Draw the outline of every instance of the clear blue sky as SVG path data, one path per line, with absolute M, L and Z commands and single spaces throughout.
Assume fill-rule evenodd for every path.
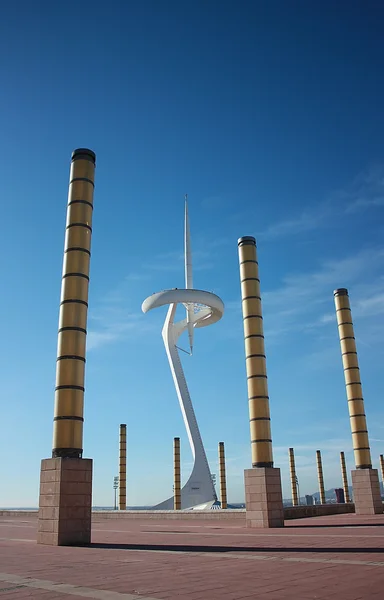
M 217 473 L 217 441 L 227 443 L 229 501 L 243 501 L 243 470 L 251 465 L 237 250 L 237 237 L 253 234 L 258 239 L 275 461 L 282 468 L 285 496 L 289 496 L 287 447 L 295 447 L 302 494 L 316 491 L 315 449 L 323 450 L 325 487 L 340 486 L 339 451 L 344 450 L 352 469 L 351 439 L 332 293 L 336 286 L 350 289 L 374 464 L 384 449 L 383 397 L 384 217 L 384 9 L 381 1 L 230 1 L 55 2 L 26 0 L 3 5 L 0 26 L 0 144 L 2 224 L 0 243 L 2 290 L 0 297 L 1 330 L 0 507 L 37 505 L 40 458 L 50 457 L 58 315 L 70 153 L 81 145 L 95 150 L 97 158 L 85 412 L 85 456 L 94 458 L 94 504 L 111 504 L 117 465 L 119 422 L 128 423 L 128 504 L 151 504 L 166 498 L 172 489 L 172 437 L 181 436 L 184 481 L 191 466 L 191 456 L 161 337 L 165 309 L 142 315 L 141 301 L 155 290 L 183 286 L 183 197 L 189 193 L 196 287 L 217 292 L 226 304 L 223 321 L 195 334 L 195 357 L 183 359 L 211 469 Z

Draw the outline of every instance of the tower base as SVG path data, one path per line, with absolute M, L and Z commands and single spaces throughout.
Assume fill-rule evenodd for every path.
M 37 543 L 56 546 L 67 545 L 82 545 L 89 544 L 91 540 L 92 473 L 92 459 L 64 458 L 42 459 L 41 469 L 38 526 Z
M 246 511 L 246 527 L 275 528 L 284 526 L 284 518 L 280 469 L 278 468 L 252 468 L 244 471 L 245 485 Z
M 355 512 L 359 515 L 366 515 L 383 514 L 383 503 L 381 497 L 380 487 L 377 469 L 358 469 L 351 472 L 352 476 L 353 495 L 355 506 Z

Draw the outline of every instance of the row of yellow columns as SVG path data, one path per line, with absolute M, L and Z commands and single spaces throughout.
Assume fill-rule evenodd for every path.
M 119 453 L 119 510 L 126 510 L 126 453 L 127 449 L 126 440 L 126 424 L 120 424 L 120 430 Z M 173 488 L 174 494 L 174 510 L 181 510 L 181 472 L 180 449 L 180 438 L 175 436 L 173 445 L 174 455 L 174 484 Z M 225 464 L 225 455 L 224 442 L 219 442 L 218 449 L 220 480 L 220 500 L 222 509 L 227 509 L 227 504 L 226 471 Z
M 81 149 L 73 155 L 69 194 L 60 322 L 53 456 L 82 456 L 82 407 L 84 390 L 78 385 L 65 385 L 67 381 L 76 379 L 76 384 L 83 384 L 84 370 L 78 367 L 85 363 L 85 337 L 82 342 L 79 336 L 86 334 L 87 301 L 94 172 L 94 156 Z M 254 237 L 244 237 L 239 240 L 239 251 L 248 390 L 252 457 L 252 467 L 272 467 L 273 463 L 268 394 L 258 264 Z M 334 292 L 336 311 L 345 377 L 356 466 L 361 469 L 371 469 L 372 465 L 351 312 L 347 289 L 341 288 Z M 119 485 L 119 510 L 126 510 L 126 424 L 121 424 L 120 431 Z M 180 439 L 174 438 L 174 510 L 181 510 Z M 224 443 L 219 442 L 220 496 L 222 508 L 227 507 Z M 290 474 L 293 506 L 299 505 L 297 480 L 293 448 L 289 448 Z M 316 455 L 320 497 L 320 502 L 325 504 L 325 494 L 321 454 L 318 449 Z M 350 502 L 344 452 L 340 452 L 340 458 L 345 501 Z M 68 404 L 73 407 L 79 406 L 76 416 L 72 407 L 68 415 L 60 408 Z M 379 461 L 384 480 L 384 459 L 382 454 Z M 75 186 L 81 186 L 81 200 Z M 82 304 L 80 314 L 76 317 L 79 308 L 76 304 Z M 66 401 L 69 393 L 72 402 Z M 63 348 L 69 351 L 63 354 Z
M 126 510 L 126 424 L 120 424 L 120 431 L 119 454 L 119 510 Z M 181 474 L 180 451 L 180 438 L 174 437 L 174 510 L 181 510 Z M 219 442 L 218 449 L 220 481 L 220 500 L 222 509 L 227 509 L 227 495 L 226 478 L 225 455 L 224 442 Z M 294 448 L 288 448 L 292 499 L 292 506 L 299 506 L 298 485 L 295 463 Z M 326 503 L 321 451 L 317 449 L 316 457 L 320 499 L 321 504 Z M 345 457 L 343 450 L 340 454 L 340 461 L 342 480 L 345 502 L 350 503 L 349 488 Z M 380 454 L 380 465 L 382 478 L 384 482 L 384 457 Z
M 248 388 L 249 416 L 251 440 L 252 467 L 256 469 L 262 468 L 273 469 L 272 445 L 266 365 L 264 342 L 259 273 L 255 238 L 247 236 L 238 239 L 242 307 L 244 328 L 246 367 Z M 372 469 L 372 464 L 359 368 L 348 292 L 344 287 L 334 291 L 335 305 L 347 396 L 356 469 L 352 474 L 352 478 L 356 483 L 358 501 L 361 506 L 360 514 L 364 514 L 364 510 L 371 510 L 374 503 L 374 512 L 382 512 L 379 494 L 377 471 Z M 294 507 L 298 504 L 297 481 L 294 460 L 294 451 L 290 447 L 289 452 L 292 499 Z M 325 502 L 325 497 L 321 453 L 317 450 L 317 464 L 321 504 Z M 349 495 L 344 454 L 340 455 L 345 498 L 348 503 Z M 370 486 L 370 508 L 365 507 L 364 490 L 366 483 Z M 381 456 L 381 469 L 384 477 L 384 460 Z M 249 510 L 255 510 L 263 507 L 254 506 Z
M 174 485 L 173 489 L 174 493 L 174 510 L 181 510 L 181 473 L 180 450 L 180 438 L 176 437 L 174 439 Z M 219 442 L 218 449 L 220 481 L 220 502 L 222 510 L 227 508 L 227 494 L 226 479 L 225 456 L 224 442 Z
M 288 452 L 289 456 L 290 475 L 292 499 L 292 505 L 295 506 L 299 505 L 297 480 L 295 463 L 294 450 L 293 448 L 289 448 Z M 317 470 L 319 487 L 320 501 L 321 504 L 325 503 L 325 494 L 321 451 L 317 449 L 316 454 Z M 349 492 L 349 488 L 346 465 L 345 456 L 344 452 L 340 451 L 340 461 L 342 480 L 345 502 L 348 503 L 351 501 Z M 384 484 L 384 456 L 380 454 L 380 467 L 382 480 Z
M 83 415 L 89 278 L 95 165 L 96 159 L 94 152 L 86 148 L 80 148 L 73 151 L 70 175 L 59 322 L 53 437 L 52 458 L 80 459 L 83 452 Z M 272 443 L 260 285 L 255 237 L 245 236 L 238 240 L 247 378 L 252 458 L 252 468 L 269 470 L 273 469 Z M 372 469 L 372 463 L 352 318 L 348 294 L 344 287 L 334 291 L 335 306 L 347 394 L 356 470 L 370 471 L 377 487 L 377 471 Z M 122 471 L 119 505 L 123 506 L 126 497 L 124 473 Z M 322 475 L 321 456 L 318 456 L 319 480 Z M 360 476 L 355 478 L 359 486 L 363 486 L 363 480 Z M 124 458 L 123 437 L 121 437 L 121 458 Z M 384 472 L 384 462 L 381 456 L 381 467 Z

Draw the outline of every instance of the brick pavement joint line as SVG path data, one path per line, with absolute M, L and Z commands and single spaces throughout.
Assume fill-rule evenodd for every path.
M 74 596 L 86 597 L 98 600 L 160 600 L 152 597 L 145 597 L 141 595 L 121 593 L 107 590 L 102 590 L 79 586 L 75 585 L 58 583 L 53 581 L 27 578 L 16 575 L 4 573 L 0 573 L 0 581 L 6 582 L 8 584 L 13 584 L 18 587 L 24 587 L 49 591 L 51 591 Z
M 160 550 L 146 549 L 142 550 L 134 549 L 124 549 L 124 552 L 136 552 L 153 553 L 157 555 L 162 554 L 189 556 L 195 556 L 213 559 L 238 559 L 249 560 L 272 561 L 327 564 L 338 564 L 383 567 L 384 567 L 384 562 L 356 560 L 325 558 L 316 557 L 312 558 L 283 556 L 279 555 L 262 555 L 258 553 L 252 554 L 229 552 L 220 553 L 220 558 L 214 553 L 210 553 L 195 551 L 173 550 Z M 340 549 L 336 548 L 334 551 L 330 550 L 329 553 L 337 552 Z M 294 554 L 297 550 L 292 548 L 291 552 Z M 310 554 L 311 550 L 309 547 L 308 551 Z M 140 600 L 145 600 L 140 596 Z

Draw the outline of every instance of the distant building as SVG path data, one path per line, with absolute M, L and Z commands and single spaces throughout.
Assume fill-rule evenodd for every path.
M 315 498 L 311 495 L 305 495 L 306 505 L 310 506 L 316 503 Z
M 335 490 L 336 502 L 339 503 L 345 503 L 345 497 L 343 488 L 336 488 Z

